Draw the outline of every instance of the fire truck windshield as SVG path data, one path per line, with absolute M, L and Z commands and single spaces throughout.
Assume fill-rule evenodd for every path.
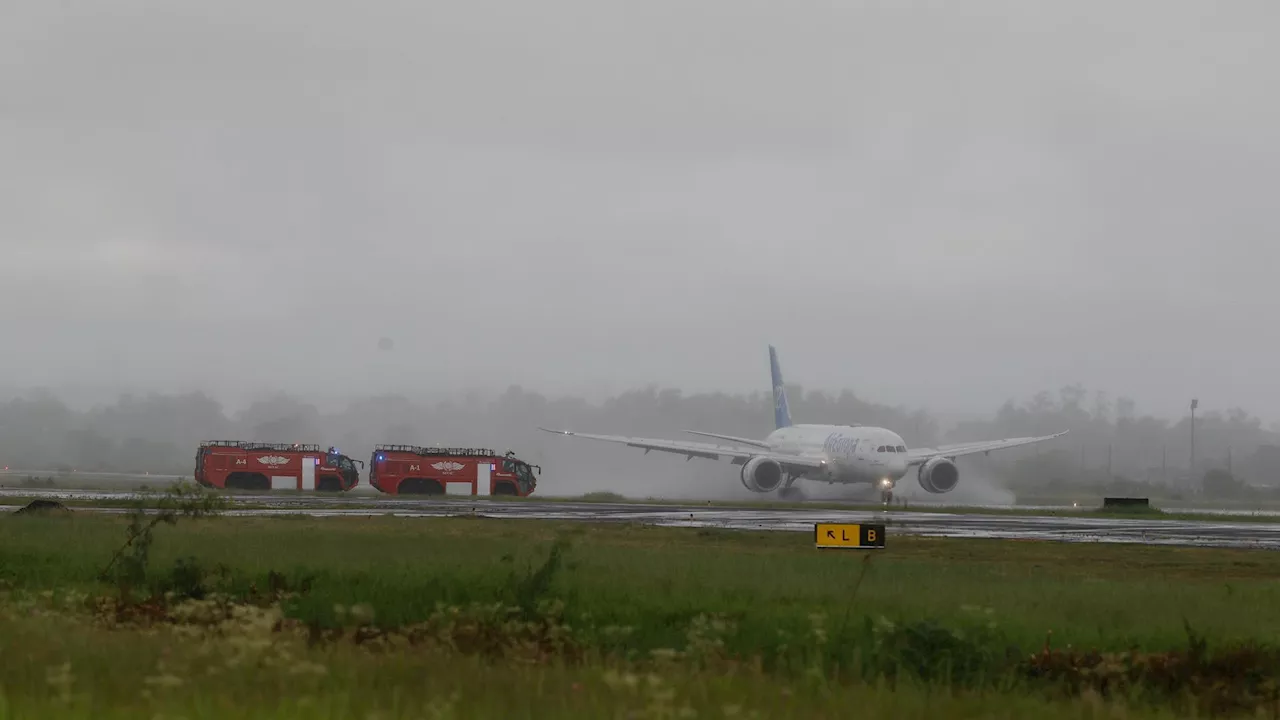
M 355 465 L 351 458 L 331 451 L 327 457 L 327 464 L 332 467 L 337 467 L 345 475 L 356 473 Z
M 530 465 L 512 457 L 508 453 L 508 457 L 504 458 L 503 463 L 503 471 L 515 474 L 521 495 L 527 495 L 531 493 L 536 485 Z
M 527 495 L 532 492 L 535 484 L 532 471 L 528 464 L 518 461 L 515 465 L 515 470 L 521 493 Z

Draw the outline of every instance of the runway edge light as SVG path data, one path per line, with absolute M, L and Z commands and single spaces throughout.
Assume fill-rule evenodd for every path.
M 883 549 L 885 545 L 885 524 L 859 524 L 817 523 L 814 527 L 814 538 L 816 549 Z

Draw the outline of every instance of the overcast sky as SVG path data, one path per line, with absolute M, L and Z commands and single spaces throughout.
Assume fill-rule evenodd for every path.
M 1279 258 L 1280 98 L 1275 91 L 1280 7 L 1273 0 L 1101 2 L 818 2 L 814 0 L 581 0 L 340 3 L 8 0 L 0 20 L 0 384 L 207 390 L 228 397 L 267 388 L 331 394 L 520 385 L 549 392 L 610 392 L 648 383 L 734 391 L 767 390 L 767 343 L 777 344 L 788 381 L 836 390 L 847 387 L 875 401 L 979 412 L 1073 382 L 1136 398 L 1140 409 L 1176 415 L 1196 393 L 1206 409 L 1238 405 L 1280 419 L 1276 274 Z

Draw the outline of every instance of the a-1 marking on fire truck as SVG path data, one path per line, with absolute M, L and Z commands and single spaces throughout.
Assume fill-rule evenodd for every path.
M 498 495 L 528 496 L 536 489 L 534 470 L 538 468 L 520 460 L 511 452 L 499 455 L 489 448 L 436 447 L 394 444 L 376 446 L 370 461 L 370 485 L 386 494 L 471 495 L 479 496 Z

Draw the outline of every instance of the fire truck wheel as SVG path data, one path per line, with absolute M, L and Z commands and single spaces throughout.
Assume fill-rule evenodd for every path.
M 337 476 L 331 475 L 326 475 L 318 478 L 316 486 L 317 491 L 326 492 L 340 492 L 342 489 L 341 479 Z
M 443 488 L 440 483 L 435 480 L 419 478 L 406 478 L 399 483 L 398 494 L 420 494 L 435 495 L 444 494 Z
M 229 474 L 225 482 L 226 489 L 243 490 L 270 490 L 270 481 L 263 475 L 259 473 L 237 472 Z

